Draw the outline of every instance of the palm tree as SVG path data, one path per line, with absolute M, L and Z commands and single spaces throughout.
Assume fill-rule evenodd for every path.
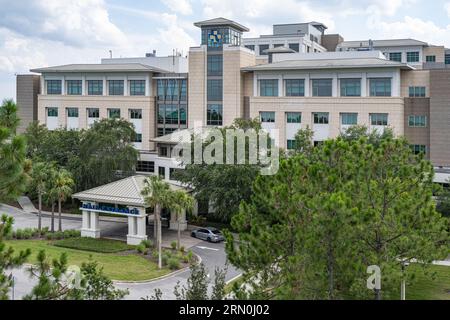
M 20 120 L 17 115 L 17 106 L 12 99 L 7 100 L 5 99 L 2 104 L 0 108 L 0 126 L 2 126 L 8 128 L 14 134 L 16 134 L 16 130 L 20 123 Z
M 162 263 L 161 228 L 161 209 L 170 207 L 171 202 L 172 198 L 169 184 L 165 182 L 158 176 L 151 176 L 145 180 L 144 187 L 142 191 L 142 195 L 144 196 L 145 202 L 147 205 L 154 208 L 154 212 L 156 229 L 156 243 L 158 250 L 158 266 L 160 270 L 162 267 Z
M 42 227 L 42 199 L 43 195 L 47 192 L 48 188 L 51 168 L 47 163 L 39 162 L 34 164 L 32 171 L 31 177 L 36 191 L 38 196 L 38 230 L 41 231 Z
M 181 247 L 181 229 L 180 220 L 183 215 L 183 213 L 189 210 L 192 210 L 194 206 L 194 198 L 190 195 L 183 191 L 180 190 L 172 192 L 172 198 L 171 207 L 172 211 L 177 214 L 178 229 L 177 242 L 177 247 L 179 251 Z
M 55 183 L 54 190 L 56 197 L 58 201 L 58 231 L 62 232 L 62 202 L 66 202 L 67 198 L 71 196 L 73 191 L 74 181 L 70 172 L 64 169 L 60 169 L 55 178 Z

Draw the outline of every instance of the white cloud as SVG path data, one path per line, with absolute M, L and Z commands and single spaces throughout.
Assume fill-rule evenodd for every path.
M 367 13 L 372 14 L 380 15 L 393 16 L 397 13 L 399 9 L 405 9 L 405 7 L 413 4 L 418 0 L 387 0 L 389 1 L 383 0 L 366 0 L 367 6 Z
M 5 27 L 21 35 L 47 40 L 60 41 L 75 46 L 84 47 L 96 45 L 111 44 L 119 44 L 125 42 L 126 38 L 119 28 L 111 22 L 103 0 L 73 0 L 69 1 L 53 0 L 39 1 L 41 0 L 24 0 L 18 1 L 0 0 L 0 7 L 9 9 L 0 11 L 0 27 Z
M 444 4 L 444 9 L 446 10 L 448 17 L 450 17 L 450 2 Z
M 191 15 L 193 12 L 192 5 L 190 0 L 162 0 L 163 3 L 171 10 L 176 13 L 178 13 L 184 15 Z
M 438 26 L 432 21 L 425 21 L 419 18 L 417 18 L 406 16 L 402 21 L 390 22 L 380 21 L 377 27 L 380 31 L 382 36 L 386 38 L 414 38 L 435 45 L 443 45 L 449 47 L 450 45 L 450 25 L 443 27 Z

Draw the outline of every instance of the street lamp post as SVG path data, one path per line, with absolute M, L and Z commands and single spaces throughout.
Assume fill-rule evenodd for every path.
M 404 274 L 405 270 L 405 269 L 409 264 L 408 262 L 402 261 L 402 266 L 401 264 L 402 270 L 402 274 L 401 291 L 401 300 L 404 301 L 406 300 L 406 282 Z

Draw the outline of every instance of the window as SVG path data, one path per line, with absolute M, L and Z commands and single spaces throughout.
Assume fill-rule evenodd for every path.
M 158 175 L 163 179 L 165 179 L 165 167 L 158 167 Z
M 47 94 L 50 95 L 61 95 L 62 93 L 62 84 L 61 80 L 48 80 L 46 81 L 47 87 Z
M 361 95 L 361 79 L 342 79 L 340 80 L 340 84 L 341 96 L 344 97 L 360 97 Z
M 409 122 L 408 120 L 409 127 L 426 127 L 427 125 L 427 117 L 425 116 L 412 115 L 410 116 L 409 117 Z
M 312 82 L 313 96 L 316 97 L 331 97 L 332 95 L 332 79 L 313 79 Z
M 121 117 L 120 110 L 121 109 L 108 109 L 108 117 L 111 119 L 116 119 Z
M 297 43 L 290 43 L 289 46 L 289 48 L 297 52 L 299 52 L 299 44 Z
M 160 137 L 165 135 L 164 130 L 164 128 L 158 128 L 157 136 Z
M 434 55 L 430 55 L 432 56 L 426 56 L 426 62 L 432 62 L 432 63 L 436 62 L 436 56 Z
M 450 54 L 445 54 L 445 64 L 448 65 L 450 64 Z
M 109 95 L 124 95 L 124 81 L 122 80 L 109 80 Z
M 99 115 L 99 109 L 97 108 L 89 108 L 87 112 L 88 112 L 88 118 L 97 118 L 101 117 Z
M 223 106 L 219 104 L 208 104 L 207 109 L 207 125 L 210 126 L 222 126 L 223 122 Z
M 370 114 L 371 125 L 374 126 L 387 126 L 388 124 L 388 114 Z
M 136 171 L 139 172 L 154 173 L 155 169 L 155 164 L 154 162 L 146 161 L 139 161 L 137 162 Z
M 101 80 L 88 80 L 88 95 L 103 95 L 103 81 Z
M 329 113 L 314 113 L 313 116 L 314 120 L 314 124 L 329 124 Z
M 159 154 L 158 152 L 159 157 L 169 157 L 169 151 L 168 147 L 164 146 L 160 146 L 159 149 Z
M 158 124 L 164 124 L 165 112 L 165 105 L 158 105 Z
M 82 80 L 68 80 L 67 83 L 67 94 L 70 95 L 81 95 L 82 93 Z
M 178 114 L 178 109 L 177 105 L 166 105 L 165 108 L 165 124 L 178 124 L 179 121 L 177 120 L 179 119 Z
M 288 112 L 290 113 L 286 113 L 287 123 L 301 123 L 301 113 L 295 112 Z
M 426 87 L 409 87 L 409 97 L 426 97 Z
M 58 117 L 58 108 L 47 108 L 47 116 L 50 117 Z
M 130 83 L 130 95 L 133 96 L 145 96 L 145 92 L 146 90 L 145 85 L 146 87 L 146 81 L 144 80 L 131 80 Z
M 165 100 L 165 93 L 166 85 L 167 81 L 165 80 L 157 80 L 157 96 L 158 100 Z
M 356 113 L 342 113 L 341 116 L 341 124 L 344 125 L 357 125 L 357 120 L 358 114 Z
M 182 105 L 180 105 L 179 113 L 180 123 L 182 125 L 186 125 L 187 123 L 187 116 L 186 107 Z
M 223 73 L 223 56 L 221 55 L 208 55 L 207 62 L 207 74 L 213 76 L 221 76 Z
M 416 63 L 414 62 L 419 62 L 419 57 L 420 53 L 418 52 L 407 52 L 407 62 Z
M 262 124 L 263 123 L 275 123 L 275 112 L 260 112 L 260 116 Z
M 378 97 L 378 96 L 382 97 L 387 96 L 391 96 L 391 78 L 376 78 L 374 79 L 370 79 L 370 96 Z
M 427 153 L 427 149 L 425 145 L 411 145 L 410 147 L 412 152 L 417 155 L 420 154 L 425 154 Z
M 138 133 L 135 135 L 135 138 L 133 142 L 136 143 L 142 143 L 142 134 Z
M 295 150 L 296 148 L 296 140 L 287 140 L 287 149 L 290 150 Z
M 304 96 L 305 94 L 304 89 L 305 91 L 305 80 L 303 79 L 288 79 L 290 80 L 285 80 L 285 86 L 286 96 Z
M 177 80 L 175 79 L 169 79 L 167 82 L 166 96 L 165 99 L 168 100 L 178 100 L 179 94 L 179 84 Z
M 142 110 L 140 109 L 130 109 L 130 119 L 142 119 Z
M 282 47 L 285 45 L 283 44 L 274 44 L 273 47 L 276 48 Z
M 182 101 L 186 101 L 187 99 L 187 80 L 183 79 L 182 81 L 181 79 L 181 89 L 180 100 Z
M 78 118 L 79 116 L 78 108 L 67 108 L 67 114 L 68 118 Z
M 260 92 L 260 96 L 278 96 L 278 80 L 276 79 L 272 80 L 259 80 Z
M 389 60 L 398 62 L 402 62 L 402 53 L 400 52 L 392 52 L 390 53 L 389 54 Z
M 265 52 L 264 51 L 269 49 L 269 45 L 259 45 L 259 55 L 269 55 L 267 54 L 269 53 Z
M 255 51 L 255 45 L 245 45 L 246 48 L 250 50 Z
M 223 95 L 222 80 L 207 80 L 207 91 L 208 101 L 222 101 L 223 99 Z

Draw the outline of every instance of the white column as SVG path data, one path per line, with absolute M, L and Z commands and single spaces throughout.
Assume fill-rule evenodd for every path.
M 178 230 L 178 226 L 180 223 L 180 227 L 181 231 L 183 231 L 187 230 L 186 212 L 187 211 L 183 210 L 180 217 L 179 218 L 177 214 L 173 214 L 171 218 L 170 225 L 170 230 Z
M 305 97 L 309 97 L 311 96 L 310 87 L 311 85 L 310 76 L 308 73 L 305 77 Z
M 127 244 L 132 245 L 138 245 L 144 240 L 148 239 L 146 232 L 146 221 L 145 208 L 137 208 L 142 215 L 136 216 L 128 216 L 128 227 Z M 129 208 L 132 209 L 134 208 Z
M 103 96 L 106 96 L 107 94 L 107 90 L 108 92 L 107 87 L 107 79 L 105 75 L 103 78 Z
M 284 96 L 283 87 L 284 89 L 283 76 L 284 75 L 279 75 L 278 80 L 278 96 L 280 97 Z
M 146 78 L 146 91 L 145 95 L 147 96 L 151 96 L 153 95 L 152 92 L 151 78 L 150 75 L 147 75 Z
M 128 83 L 128 76 L 125 76 L 124 79 L 124 96 L 129 96 Z
M 85 96 L 86 94 L 86 76 L 83 75 L 82 78 L 82 95 Z
M 46 84 L 45 80 L 43 76 L 42 75 L 40 79 L 41 81 L 41 89 L 40 87 L 41 91 L 40 94 L 42 95 L 46 95 L 46 88 L 45 84 Z
M 66 91 L 65 86 L 66 88 L 65 80 L 65 76 L 63 76 L 61 82 L 61 91 L 62 95 L 66 95 Z
M 362 75 L 361 84 L 361 97 L 367 97 L 368 95 L 368 86 L 367 77 L 367 73 L 364 72 Z
M 99 213 L 97 212 L 91 212 L 90 218 L 91 224 L 90 228 L 93 236 L 91 237 L 96 238 L 100 238 L 99 218 Z
M 335 73 L 333 74 L 332 83 L 332 96 L 334 97 L 338 97 L 338 81 L 339 83 L 337 73 Z
M 90 229 L 90 212 L 86 211 L 83 211 L 82 214 L 82 230 L 86 230 Z
M 256 73 L 255 71 L 253 78 L 253 96 L 256 97 L 258 96 L 258 78 Z

